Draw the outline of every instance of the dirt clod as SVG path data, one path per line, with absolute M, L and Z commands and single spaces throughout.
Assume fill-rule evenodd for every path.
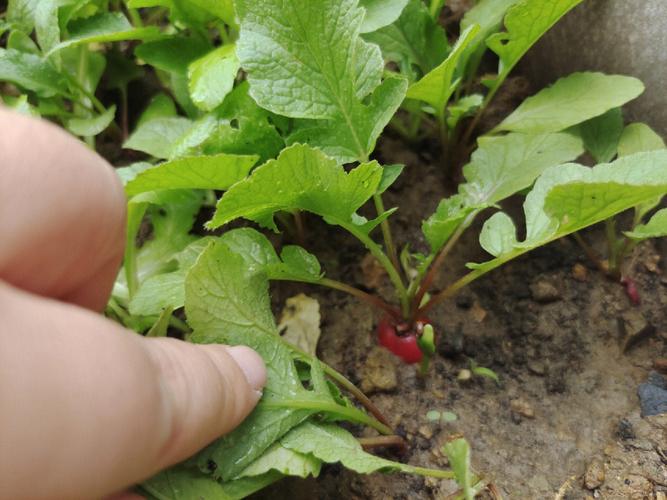
M 363 278 L 364 285 L 371 290 L 376 290 L 381 286 L 386 276 L 386 271 L 372 254 L 369 253 L 365 255 L 360 264 Z
M 547 303 L 554 302 L 561 299 L 561 293 L 555 285 L 549 281 L 541 279 L 530 285 L 530 289 L 533 300 L 539 303 Z
M 586 470 L 584 477 L 584 487 L 590 490 L 594 490 L 600 487 L 604 483 L 605 477 L 605 472 L 604 463 L 597 458 L 596 458 L 591 461 Z
M 397 387 L 396 358 L 387 350 L 378 346 L 374 346 L 370 352 L 363 367 L 363 375 L 361 386 L 362 392 L 371 393 L 381 391 L 392 391 Z

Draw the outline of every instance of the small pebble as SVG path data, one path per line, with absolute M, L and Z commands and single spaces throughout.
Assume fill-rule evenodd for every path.
M 538 360 L 532 360 L 527 363 L 527 367 L 530 372 L 536 375 L 541 376 L 545 375 L 546 371 L 546 370 L 545 366 L 543 362 Z
M 588 272 L 587 268 L 583 265 L 578 263 L 573 266 L 572 273 L 574 279 L 580 282 L 586 282 L 588 279 Z
M 604 483 L 605 477 L 605 471 L 604 464 L 598 459 L 594 459 L 588 466 L 584 476 L 584 486 L 590 490 L 594 490 L 600 487 Z
M 430 440 L 433 436 L 433 430 L 430 426 L 426 425 L 421 425 L 418 430 L 419 434 L 425 438 Z
M 554 284 L 546 280 L 538 280 L 538 281 L 530 285 L 531 294 L 533 299 L 534 300 L 539 303 L 550 303 L 561 299 L 561 294 Z
M 526 418 L 533 419 L 535 418 L 535 414 L 534 410 L 531 405 L 519 397 L 518 399 L 511 400 L 510 405 L 511 409 L 513 412 Z
M 667 374 L 667 358 L 659 358 L 654 360 L 653 364 L 653 368 L 657 371 L 664 374 Z

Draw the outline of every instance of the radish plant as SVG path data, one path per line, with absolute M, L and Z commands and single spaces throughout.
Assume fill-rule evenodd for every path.
M 0 17 L 0 88 L 6 105 L 56 120 L 91 144 L 112 141 L 146 160 L 119 169 L 128 197 L 128 234 L 125 259 L 106 313 L 139 332 L 159 336 L 171 331 L 190 341 L 250 345 L 264 357 L 270 374 L 263 398 L 246 423 L 190 460 L 145 482 L 141 491 L 156 498 L 241 498 L 285 476 L 317 476 L 323 463 L 339 462 L 360 473 L 397 471 L 458 480 L 461 498 L 471 499 L 486 483 L 469 470 L 469 446 L 458 438 L 445 446 L 453 471 L 440 471 L 402 464 L 370 455 L 339 422 L 354 422 L 391 436 L 390 424 L 359 390 L 335 370 L 283 341 L 278 333 L 269 304 L 269 282 L 288 280 L 324 286 L 355 296 L 379 310 L 378 341 L 408 363 L 420 363 L 425 374 L 438 334 L 431 321 L 437 306 L 466 285 L 517 256 L 632 208 L 641 214 L 626 237 L 631 241 L 664 233 L 665 214 L 660 210 L 645 224 L 638 224 L 667 192 L 667 151 L 645 146 L 655 139 L 642 126 L 630 125 L 615 147 L 614 111 L 643 92 L 642 82 L 629 76 L 576 72 L 529 98 L 477 142 L 456 193 L 440 202 L 421 224 L 423 239 L 398 250 L 392 237 L 391 216 L 402 207 L 385 207 L 383 195 L 403 172 L 403 165 L 382 165 L 373 158 L 376 141 L 388 125 L 410 138 L 435 131 L 449 162 L 451 152 L 468 150 L 483 114 L 518 61 L 548 29 L 582 0 L 482 0 L 461 19 L 459 39 L 451 43 L 438 21 L 444 2 L 413 0 L 229 0 L 11 1 Z M 302 211 L 319 216 L 335 230 L 346 231 L 362 243 L 385 270 L 395 292 L 384 298 L 327 276 L 315 256 L 296 244 L 276 250 L 263 230 L 275 231 L 300 224 Z M 467 264 L 467 273 L 450 278 L 444 289 L 436 285 L 443 265 L 463 233 L 507 198 L 527 191 L 522 241 L 510 216 L 499 210 L 485 221 L 478 240 L 491 260 Z M 488 47 L 500 61 L 496 74 L 479 77 L 478 70 Z M 573 163 L 587 148 L 601 164 L 591 168 Z M 129 87 L 138 83 L 146 98 L 137 114 Z M 222 231 L 239 218 L 256 225 Z M 358 213 L 365 204 L 377 211 L 369 220 Z M 365 409 L 358 408 L 345 394 L 351 394 Z
M 575 237 L 588 256 L 604 274 L 623 285 L 631 302 L 637 306 L 640 302 L 640 294 L 632 275 L 632 254 L 638 244 L 647 239 L 667 236 L 667 213 L 665 209 L 655 210 L 660 204 L 662 195 L 634 207 L 632 220 L 626 230 L 619 232 L 621 222 L 617 217 L 606 219 L 605 226 L 607 241 L 607 258 L 602 257 L 587 243 L 582 235 L 576 234 Z M 633 123 L 625 126 L 621 109 L 615 108 L 604 114 L 580 125 L 579 132 L 583 139 L 586 149 L 595 160 L 602 162 L 635 154 L 641 152 L 664 150 L 665 146 L 663 139 L 644 123 Z

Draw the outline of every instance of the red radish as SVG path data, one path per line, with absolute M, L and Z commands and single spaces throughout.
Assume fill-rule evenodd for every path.
M 627 277 L 623 277 L 620 282 L 624 286 L 626 294 L 629 298 L 632 304 L 636 306 L 640 304 L 641 300 L 640 295 L 635 282 L 632 278 Z
M 405 362 L 411 364 L 420 362 L 423 358 L 423 354 L 418 345 L 417 338 L 422 333 L 424 325 L 431 322 L 424 319 L 419 319 L 411 329 L 407 323 L 396 323 L 390 316 L 384 316 L 380 321 L 377 327 L 379 344 L 386 348 L 399 357 Z

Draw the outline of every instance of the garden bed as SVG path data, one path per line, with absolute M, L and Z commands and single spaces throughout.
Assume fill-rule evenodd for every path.
M 321 358 L 370 393 L 372 399 L 410 443 L 407 453 L 386 456 L 417 464 L 443 468 L 448 462 L 438 451 L 450 436 L 461 432 L 471 442 L 474 468 L 491 479 L 506 498 L 551 498 L 560 490 L 566 493 L 562 498 L 578 499 L 593 495 L 592 486 L 598 487 L 602 499 L 655 498 L 658 492 L 667 492 L 667 463 L 665 455 L 666 416 L 640 419 L 637 389 L 646 380 L 655 360 L 667 356 L 667 278 L 664 273 L 667 243 L 660 239 L 638 247 L 634 269 L 642 303 L 633 307 L 622 287 L 599 273 L 573 239 L 564 239 L 516 260 L 486 276 L 434 311 L 431 318 L 441 334 L 438 344 L 439 353 L 428 377 L 420 378 L 414 366 L 406 365 L 378 345 L 373 332 L 378 317 L 368 306 L 335 291 L 312 288 L 306 292 L 321 303 L 322 331 L 318 352 Z M 380 498 L 384 499 L 443 498 L 456 491 L 455 483 L 397 475 L 360 476 L 333 465 L 318 480 L 286 480 L 260 494 L 256 498 Z M 446 193 L 441 169 L 429 153 L 419 154 L 391 138 L 379 147 L 383 163 L 403 162 L 410 166 L 387 198 L 387 206 L 401 205 L 395 219 L 398 243 L 419 241 L 420 235 L 409 222 L 423 213 L 429 213 Z M 320 256 L 330 275 L 365 287 L 378 276 L 365 276 L 358 264 L 366 254 L 363 247 L 339 232 L 331 232 L 315 218 L 307 218 L 308 250 Z M 458 246 L 440 279 L 445 285 L 467 261 L 484 258 L 473 228 Z M 485 378 L 458 381 L 459 371 L 469 369 L 469 358 L 497 372 L 501 384 Z M 301 286 L 280 284 L 273 288 L 273 308 L 278 316 L 287 298 L 304 291 Z M 454 423 L 432 423 L 426 417 L 430 410 L 450 411 L 458 417 Z M 585 235 L 603 250 L 604 233 L 596 227 Z M 599 463 L 607 463 L 605 479 L 592 480 Z M 391 297 L 391 283 L 381 278 L 378 291 Z M 517 211 L 517 199 L 508 204 Z

